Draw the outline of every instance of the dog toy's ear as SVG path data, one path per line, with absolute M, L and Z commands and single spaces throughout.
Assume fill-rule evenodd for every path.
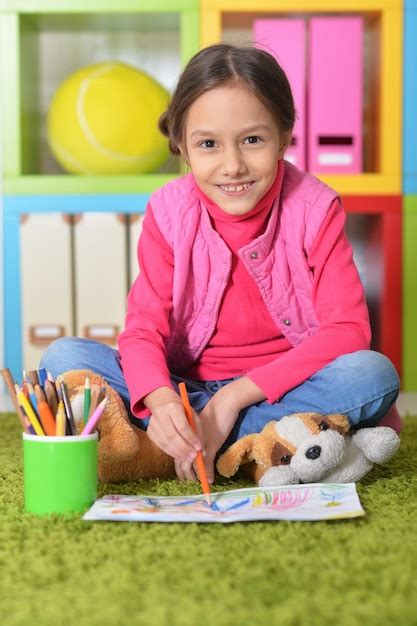
M 350 425 L 348 417 L 345 415 L 337 413 L 331 414 L 322 414 L 310 412 L 308 413 L 293 414 L 303 420 L 313 433 L 317 434 L 322 430 L 324 430 L 323 425 L 332 430 L 338 431 L 342 435 L 347 435 L 350 429 Z
M 241 465 L 249 462 L 253 460 L 252 449 L 258 435 L 254 434 L 250 434 L 241 438 L 229 447 L 218 459 L 216 465 L 218 471 L 222 476 L 229 477 L 235 475 Z
M 331 427 L 339 432 L 343 435 L 347 435 L 350 429 L 350 425 L 349 420 L 347 416 L 343 414 L 339 414 L 335 413 L 336 414 L 330 414 L 324 417 L 330 422 Z
M 221 455 L 217 462 L 217 468 L 220 474 L 227 477 L 233 476 L 241 465 L 246 476 L 257 483 L 268 469 L 274 466 L 285 466 L 290 464 L 292 456 L 296 449 L 277 435 L 276 427 L 277 421 L 270 421 L 263 429 L 260 433 L 248 435 L 240 439 Z

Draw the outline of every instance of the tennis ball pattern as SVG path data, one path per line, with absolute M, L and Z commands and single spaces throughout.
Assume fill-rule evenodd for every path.
M 122 175 L 148 173 L 153 171 L 166 161 L 169 155 L 168 141 L 158 130 L 158 117 L 165 111 L 169 98 L 168 92 L 148 74 L 124 63 L 112 62 L 91 65 L 79 70 L 67 78 L 59 87 L 52 100 L 48 114 L 48 142 L 55 157 L 63 168 L 72 174 Z

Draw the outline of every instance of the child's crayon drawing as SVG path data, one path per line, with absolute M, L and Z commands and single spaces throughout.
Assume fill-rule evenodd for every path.
M 135 496 L 109 495 L 97 500 L 82 519 L 87 520 L 184 522 L 219 522 L 224 523 L 255 520 L 318 520 L 348 518 L 364 515 L 354 483 L 337 485 L 321 484 L 298 485 L 266 488 L 257 487 L 249 489 L 242 489 L 211 494 L 211 506 L 206 501 L 203 495 L 181 496 L 155 496 L 139 495 Z

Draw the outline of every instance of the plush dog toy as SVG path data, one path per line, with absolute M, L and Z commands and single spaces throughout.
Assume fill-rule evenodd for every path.
M 340 414 L 322 415 L 315 413 L 299 413 L 283 417 L 280 421 L 270 421 L 260 433 L 248 435 L 240 439 L 222 454 L 217 461 L 217 468 L 220 474 L 227 477 L 233 476 L 241 466 L 246 474 L 262 486 L 275 486 L 289 484 L 316 482 L 356 482 L 368 473 L 375 463 L 383 463 L 393 455 L 399 444 L 399 437 L 393 429 L 386 427 L 364 428 L 349 435 L 350 425 L 347 416 Z
M 129 421 L 126 409 L 118 393 L 98 375 L 88 370 L 72 370 L 62 374 L 67 385 L 75 420 L 78 407 L 83 404 L 77 400 L 83 400 L 85 379 L 88 374 L 92 386 L 97 385 L 105 388 L 108 401 L 105 410 L 98 423 L 97 430 L 99 434 L 99 455 L 98 476 L 101 481 L 110 482 L 118 482 L 143 478 L 163 478 L 175 476 L 175 471 L 173 459 L 162 451 L 150 440 L 145 431 L 135 426 Z

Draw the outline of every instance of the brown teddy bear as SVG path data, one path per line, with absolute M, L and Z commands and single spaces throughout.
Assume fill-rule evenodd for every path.
M 150 440 L 145 431 L 135 426 L 129 421 L 126 409 L 118 393 L 99 375 L 87 370 L 72 370 L 66 372 L 62 375 L 68 388 L 72 405 L 76 397 L 84 394 L 85 379 L 88 374 L 92 386 L 97 385 L 105 388 L 108 400 L 106 408 L 98 423 L 97 428 L 99 435 L 99 460 L 98 473 L 100 481 L 109 482 L 118 482 L 143 478 L 163 478 L 175 476 L 175 471 L 173 459 L 162 451 Z

